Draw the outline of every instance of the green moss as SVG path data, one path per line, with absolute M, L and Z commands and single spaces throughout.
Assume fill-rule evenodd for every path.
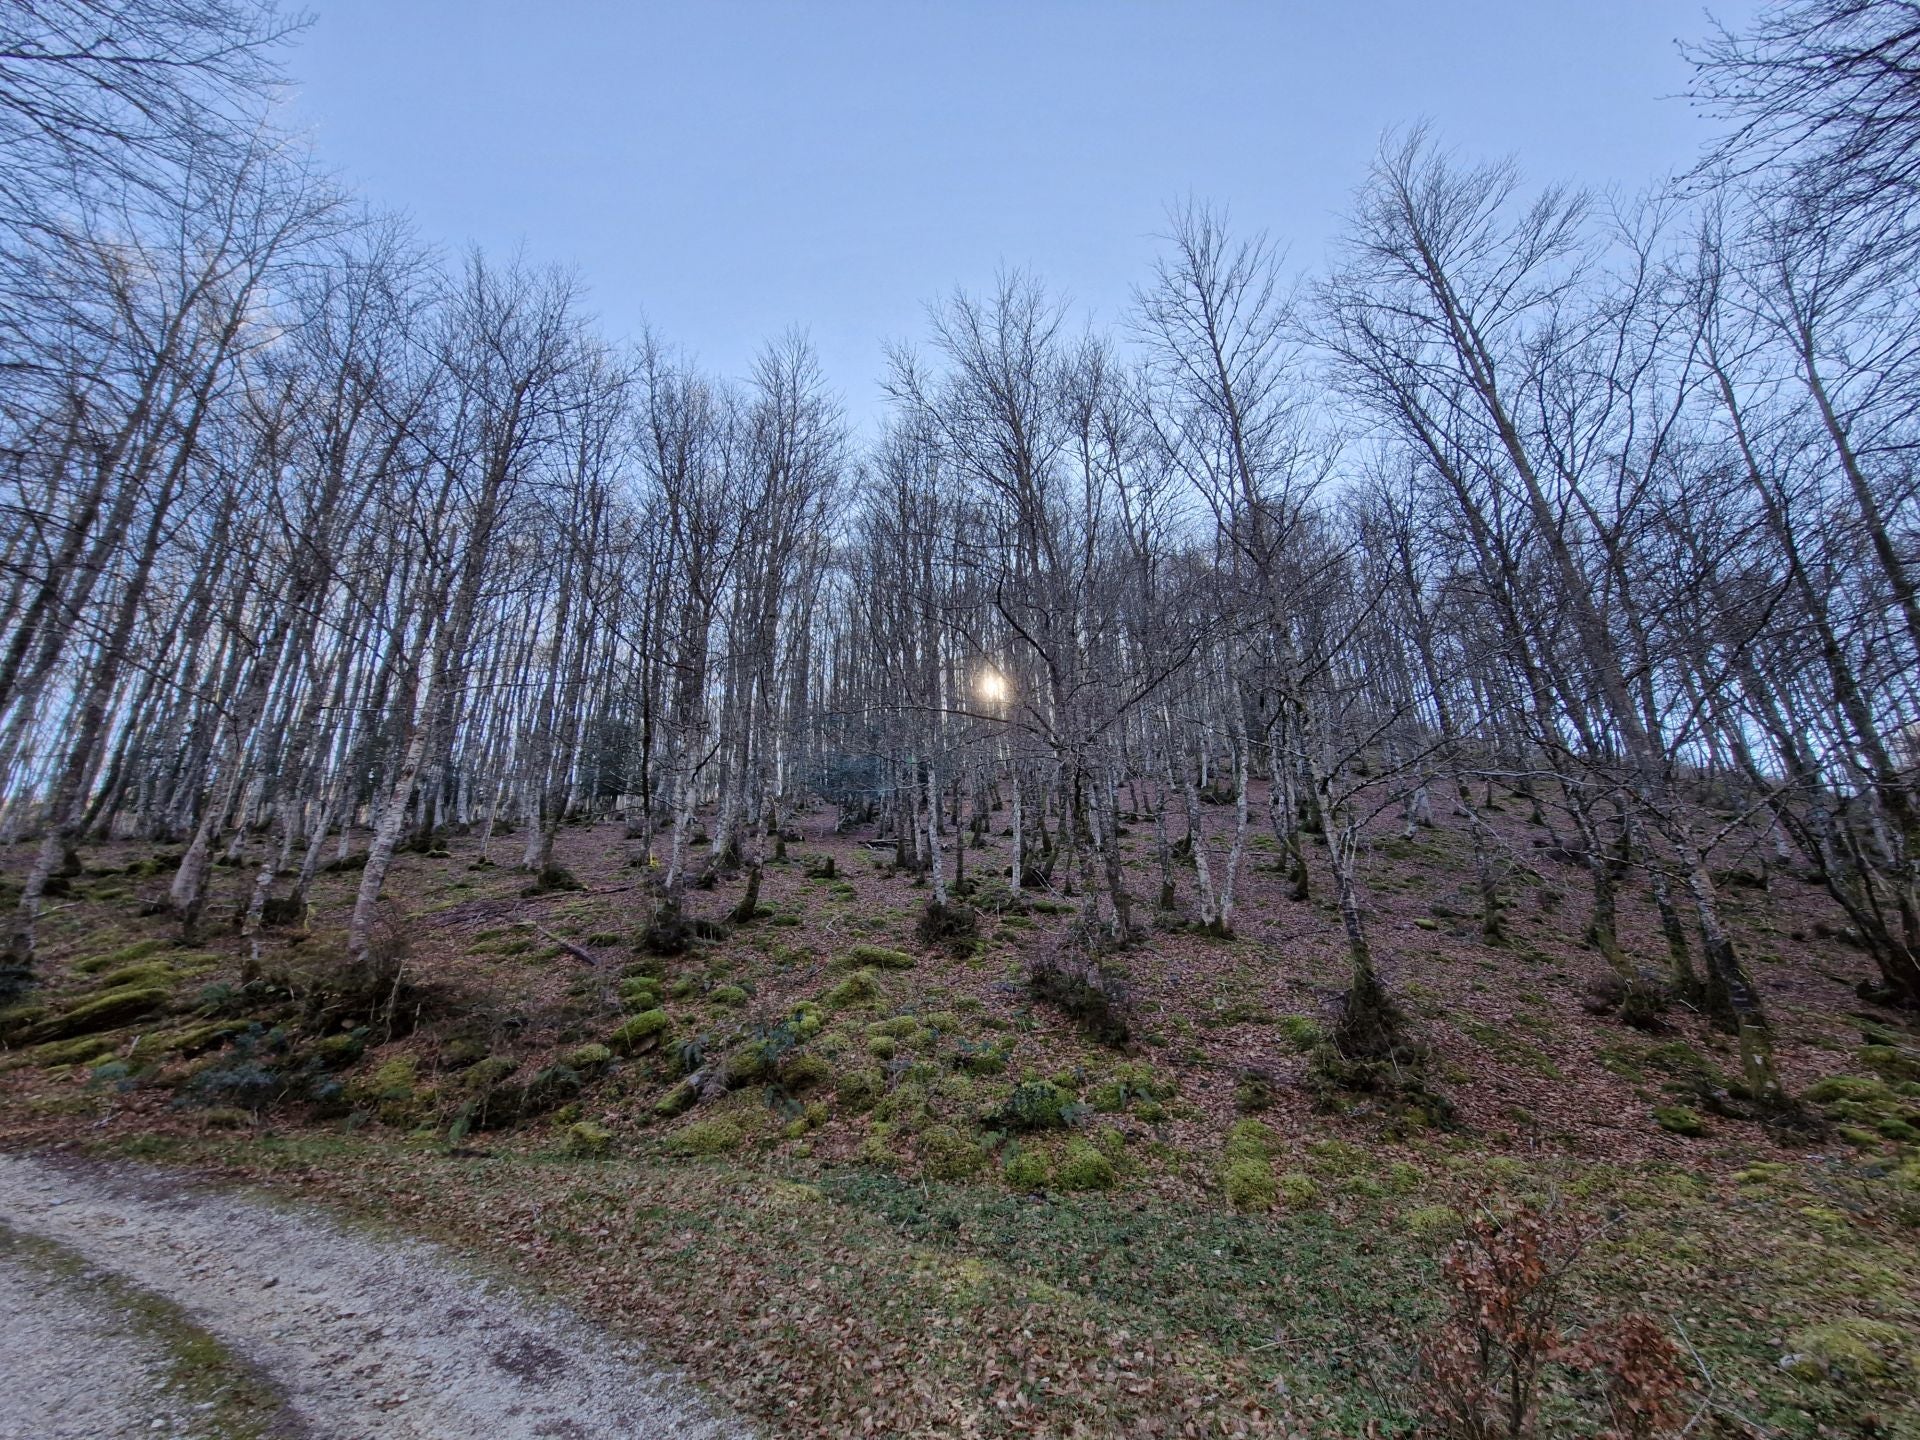
M 1238 1210 L 1263 1211 L 1273 1208 L 1278 1192 L 1270 1161 L 1263 1157 L 1244 1155 L 1229 1160 L 1222 1171 L 1221 1183 L 1228 1202 Z
M 837 1097 L 842 1107 L 852 1113 L 862 1113 L 873 1108 L 886 1092 L 885 1077 L 879 1070 L 871 1067 L 862 1067 L 842 1076 L 836 1088 Z
M 1801 1329 L 1788 1336 L 1787 1347 L 1793 1361 L 1783 1367 L 1802 1379 L 1832 1378 L 1870 1381 L 1885 1378 L 1907 1363 L 1901 1353 L 1909 1341 L 1904 1331 L 1890 1323 L 1864 1317 L 1853 1316 Z
M 829 1009 L 840 1010 L 854 1008 L 870 1003 L 879 996 L 879 987 L 875 973 L 870 969 L 862 969 L 848 976 L 827 992 L 822 1001 Z
M 1426 1173 L 1408 1162 L 1398 1161 L 1390 1165 L 1385 1184 L 1388 1191 L 1397 1195 L 1411 1194 L 1423 1187 L 1427 1179 Z
M 131 986 L 151 986 L 171 988 L 182 976 L 182 972 L 169 963 L 158 961 L 148 961 L 118 968 L 100 977 L 99 985 L 103 989 L 116 989 Z
M 744 1005 L 749 998 L 746 990 L 736 985 L 722 985 L 711 991 L 708 998 L 714 1003 L 730 1008 L 737 1008 Z
M 1280 1195 L 1289 1209 L 1302 1209 L 1311 1207 L 1319 1201 L 1318 1187 L 1310 1176 L 1301 1172 L 1288 1172 L 1280 1177 L 1279 1184 Z
M 1250 1117 L 1236 1121 L 1230 1130 L 1224 1148 L 1225 1157 L 1229 1162 L 1248 1159 L 1264 1162 L 1270 1159 L 1275 1149 L 1276 1137 L 1269 1127 L 1259 1120 Z
M 119 1043 L 113 1036 L 91 1035 L 70 1040 L 49 1043 L 34 1047 L 26 1057 L 31 1064 L 47 1068 L 86 1062 L 111 1053 Z
M 975 1173 L 985 1161 L 985 1152 L 979 1144 L 955 1127 L 948 1125 L 936 1125 L 925 1131 L 919 1140 L 923 1171 L 929 1178 L 943 1180 L 960 1179 Z
M 1049 1175 L 1047 1159 L 1039 1149 L 1025 1146 L 1012 1146 L 1003 1158 L 1001 1169 L 1002 1177 L 1011 1188 L 1021 1191 L 1030 1191 L 1045 1188 Z
M 1843 1101 L 1872 1102 L 1893 1099 L 1892 1092 L 1884 1081 L 1872 1077 L 1832 1076 L 1816 1082 L 1805 1090 L 1804 1098 L 1813 1103 L 1825 1105 Z
M 745 1128 L 738 1118 L 731 1116 L 719 1116 L 711 1119 L 690 1124 L 673 1136 L 669 1143 L 681 1153 L 696 1155 L 713 1155 L 728 1152 L 738 1147 L 746 1138 Z
M 461 1089 L 470 1093 L 481 1093 L 492 1089 L 514 1073 L 518 1067 L 517 1062 L 507 1057 L 487 1056 L 466 1069 L 460 1076 L 459 1084 Z
M 698 1090 L 688 1081 L 682 1081 L 663 1095 L 653 1106 L 653 1114 L 665 1118 L 671 1118 L 680 1115 L 692 1107 L 698 1099 Z
M 896 1055 L 898 1048 L 896 1040 L 890 1036 L 882 1034 L 869 1037 L 866 1044 L 867 1051 L 876 1058 L 884 1060 L 891 1059 Z
M 1464 1229 L 1464 1219 L 1458 1211 L 1444 1204 L 1414 1208 L 1400 1215 L 1400 1225 L 1417 1239 L 1427 1242 L 1450 1241 Z
M 564 1062 L 572 1068 L 583 1073 L 591 1073 L 604 1068 L 612 1059 L 612 1051 L 608 1046 L 596 1043 L 588 1043 L 577 1047 L 568 1053 Z
M 1076 1191 L 1109 1189 L 1115 1184 L 1116 1173 L 1113 1161 L 1092 1143 L 1079 1137 L 1070 1139 L 1056 1172 L 1055 1183 L 1062 1189 Z
M 169 942 L 163 939 L 146 939 L 102 955 L 84 958 L 73 963 L 70 968 L 77 973 L 94 974 L 120 966 L 128 965 L 172 948 Z
M 867 1034 L 902 1039 L 917 1036 L 923 1028 L 919 1019 L 911 1015 L 902 1015 L 867 1026 Z
M 779 1075 L 782 1082 L 789 1090 L 800 1091 L 820 1085 L 832 1078 L 834 1072 L 830 1064 L 821 1057 L 808 1054 L 789 1055 L 779 1066 Z
M 1309 1051 L 1321 1042 L 1323 1036 L 1322 1027 L 1310 1017 L 1299 1015 L 1286 1015 L 1279 1018 L 1278 1027 L 1290 1045 L 1302 1053 Z
M 563 1149 L 566 1154 L 578 1158 L 600 1158 L 610 1152 L 612 1136 L 602 1127 L 591 1122 L 582 1121 L 570 1125 L 564 1134 Z
M 606 1044 L 612 1052 L 622 1055 L 631 1055 L 652 1049 L 659 1044 L 671 1027 L 670 1019 L 663 1009 L 654 1009 L 635 1015 L 614 1030 L 607 1038 Z
M 1341 1178 L 1349 1178 L 1366 1172 L 1371 1169 L 1370 1157 L 1359 1147 L 1335 1137 L 1314 1142 L 1307 1147 L 1315 1169 L 1329 1175 Z
M 36 1040 L 64 1039 L 111 1029 L 164 1010 L 171 999 L 171 992 L 166 988 L 151 986 L 132 986 L 102 992 L 40 1022 L 31 1033 Z
M 853 945 L 846 954 L 835 962 L 836 968 L 874 967 L 880 969 L 903 970 L 913 968 L 917 962 L 913 955 L 900 950 L 867 943 Z
M 1683 1106 L 1655 1106 L 1652 1112 L 1655 1121 L 1661 1129 L 1680 1136 L 1696 1137 L 1706 1134 L 1706 1127 L 1700 1116 L 1690 1108 Z
M 388 1102 L 406 1102 L 413 1099 L 417 1077 L 417 1066 L 411 1058 L 397 1057 L 380 1062 L 368 1075 L 356 1078 L 347 1085 L 348 1100 L 357 1105 L 378 1106 Z
M 658 1008 L 661 1002 L 661 993 L 658 981 L 649 977 L 633 977 L 620 981 L 618 993 L 622 1008 L 631 1011 L 643 1011 Z
M 796 1007 L 791 1018 L 791 1023 L 797 1037 L 803 1040 L 808 1039 L 819 1033 L 825 1022 L 825 1013 L 818 1003 L 807 1000 Z

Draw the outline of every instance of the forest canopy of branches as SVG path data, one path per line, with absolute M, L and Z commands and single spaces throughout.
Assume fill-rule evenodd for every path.
M 34 983 L 37 919 L 85 845 L 128 836 L 182 846 L 165 902 L 189 935 L 206 924 L 210 875 L 223 859 L 253 875 L 242 932 L 300 913 L 320 866 L 364 848 L 347 949 L 366 954 L 394 854 L 512 826 L 513 862 L 554 885 L 560 825 L 620 815 L 662 924 L 711 871 L 757 875 L 800 810 L 823 800 L 884 827 L 902 863 L 928 876 L 930 917 L 960 910 L 955 819 L 1002 800 L 1012 833 L 1011 888 L 1072 887 L 1088 954 L 1127 943 L 1156 899 L 1128 893 L 1120 815 L 1152 816 L 1165 906 L 1188 854 L 1197 923 L 1230 934 L 1252 834 L 1267 829 L 1307 898 L 1306 846 L 1324 837 L 1353 976 L 1340 1032 L 1352 1065 L 1391 1057 L 1393 1003 L 1372 963 L 1361 852 L 1368 823 L 1462 815 L 1496 935 L 1503 843 L 1480 811 L 1492 784 L 1518 791 L 1591 879 L 1589 931 L 1633 1010 L 1684 995 L 1736 1032 L 1752 1098 L 1779 1099 L 1764 996 L 1729 931 L 1709 854 L 1733 827 L 1759 827 L 1782 859 L 1817 875 L 1858 935 L 1867 994 L 1920 1005 L 1920 530 L 1915 459 L 1920 343 L 1913 215 L 1917 6 L 1801 0 L 1700 49 L 1698 92 L 1732 137 L 1693 174 L 1630 197 L 1529 183 L 1512 163 L 1461 158 L 1418 127 L 1384 140 L 1324 272 L 1295 279 L 1278 244 L 1197 203 L 1175 208 L 1123 324 L 1089 329 L 1027 272 L 931 304 L 920 341 L 891 352 L 882 433 L 857 441 L 802 334 L 773 339 L 744 380 L 702 374 L 666 338 L 602 339 L 567 273 L 476 254 L 446 260 L 342 192 L 272 126 L 277 49 L 298 24 L 245 0 L 44 0 L 0 20 L 0 457 L 0 760 L 5 838 L 37 846 L 11 914 L 0 1000 Z M 1632 874 L 1653 887 L 1671 953 L 1665 974 L 1643 972 L 1614 936 L 1615 894 Z M 1224 806 L 1224 843 L 1192 843 L 1202 796 Z

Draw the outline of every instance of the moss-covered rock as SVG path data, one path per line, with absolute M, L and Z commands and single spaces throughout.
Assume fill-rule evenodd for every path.
M 729 1008 L 739 1008 L 747 1003 L 749 996 L 745 989 L 736 985 L 729 984 L 716 987 L 709 994 L 708 999 L 716 1004 Z
M 1664 1131 L 1686 1137 L 1697 1137 L 1706 1134 L 1706 1124 L 1695 1111 L 1686 1106 L 1655 1106 L 1652 1112 L 1656 1124 Z
M 98 983 L 102 990 L 141 986 L 148 986 L 172 989 L 183 976 L 183 972 L 165 961 L 150 960 L 116 968 L 101 976 Z
M 51 1013 L 28 1033 L 36 1041 L 58 1040 L 105 1031 L 163 1012 L 171 1001 L 171 991 L 166 987 L 139 985 L 105 991 L 82 1000 L 65 1010 Z
M 630 1012 L 638 1012 L 659 1008 L 661 1001 L 661 988 L 658 980 L 651 977 L 630 977 L 621 981 L 618 988 L 618 995 L 622 1008 Z
M 100 955 L 83 958 L 74 962 L 70 967 L 73 971 L 83 974 L 96 974 L 140 961 L 152 956 L 175 948 L 169 941 L 162 939 L 146 939 Z
M 1829 1105 L 1839 1102 L 1881 1102 L 1893 1099 L 1893 1093 L 1885 1081 L 1872 1077 L 1844 1076 L 1830 1076 L 1816 1082 L 1804 1091 L 1804 1098 L 1811 1103 Z
M 636 1014 L 624 1022 L 609 1035 L 605 1043 L 614 1054 L 629 1056 L 647 1052 L 657 1047 L 671 1028 L 670 1018 L 663 1009 L 653 1009 Z
M 653 1114 L 665 1118 L 675 1117 L 691 1109 L 699 1097 L 697 1088 L 689 1081 L 682 1081 L 666 1092 L 653 1106 Z
M 52 1042 L 40 1045 L 27 1052 L 25 1057 L 29 1063 L 45 1068 L 88 1062 L 112 1053 L 120 1041 L 116 1036 L 95 1034 L 64 1041 Z

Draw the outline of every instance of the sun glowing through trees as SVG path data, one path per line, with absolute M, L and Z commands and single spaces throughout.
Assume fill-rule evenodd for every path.
M 989 706 L 998 707 L 1006 702 L 1010 694 L 1010 688 L 1005 677 L 993 668 L 986 668 L 980 674 L 976 683 L 978 697 Z

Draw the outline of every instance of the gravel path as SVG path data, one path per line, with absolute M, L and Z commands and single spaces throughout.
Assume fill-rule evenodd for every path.
M 178 1397 L 167 1393 L 172 1358 L 165 1345 L 105 1289 L 18 1246 L 0 1242 L 0 1440 L 98 1440 L 119 1436 L 201 1437 L 200 1418 Z
M 691 1390 L 588 1322 L 464 1270 L 446 1251 L 424 1242 L 371 1240 L 323 1216 L 189 1183 L 145 1167 L 72 1163 L 0 1154 L 0 1224 L 61 1247 L 79 1260 L 165 1301 L 234 1352 L 283 1395 L 287 1414 L 273 1432 L 331 1440 L 653 1440 L 657 1437 L 716 1440 L 750 1435 Z M 7 1330 L 0 1344 L 0 1437 L 164 1435 L 191 1432 L 151 1399 L 154 1357 L 95 1320 L 84 1343 L 72 1341 L 67 1323 L 90 1313 L 83 1298 L 15 1272 L 0 1299 Z M 75 1429 L 35 1428 L 34 1407 L 83 1390 L 109 1409 Z

